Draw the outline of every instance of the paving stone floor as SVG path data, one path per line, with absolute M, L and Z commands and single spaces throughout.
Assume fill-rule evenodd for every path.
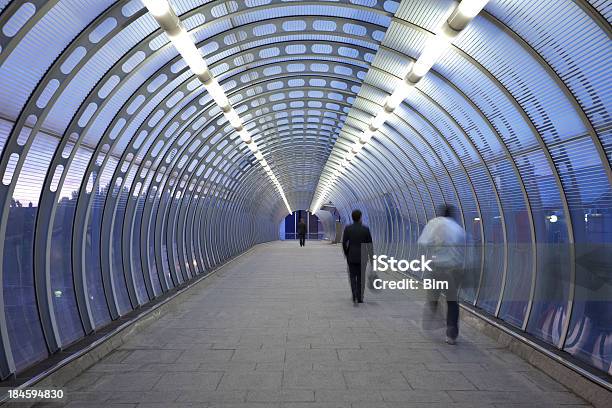
M 167 407 L 284 408 L 527 407 L 588 406 L 584 401 L 550 378 L 469 326 L 462 325 L 458 346 L 444 344 L 443 331 L 422 331 L 421 326 L 422 303 L 413 295 L 396 291 L 366 292 L 365 303 L 356 307 L 352 304 L 344 262 L 339 247 L 321 242 L 308 242 L 304 249 L 294 241 L 263 244 L 224 268 L 211 284 L 195 286 L 175 310 L 168 313 L 66 386 L 68 407 L 116 407 L 163 408 Z

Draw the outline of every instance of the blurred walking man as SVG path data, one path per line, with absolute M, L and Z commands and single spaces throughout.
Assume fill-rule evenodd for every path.
M 299 238 L 299 243 L 301 247 L 305 246 L 305 242 L 307 230 L 307 226 L 303 218 L 301 218 L 297 226 L 297 230 Z
M 446 343 L 455 345 L 458 334 L 458 320 L 459 316 L 458 289 L 464 272 L 464 264 L 465 230 L 451 217 L 454 213 L 454 207 L 445 205 L 438 209 L 438 216 L 428 222 L 418 240 L 419 244 L 429 249 L 430 259 L 432 259 L 433 269 L 432 275 L 435 280 L 448 282 L 448 288 L 445 292 L 447 305 L 446 328 Z M 427 290 L 428 300 L 425 312 L 424 320 L 430 319 L 435 316 L 441 291 L 437 289 Z
M 353 224 L 346 227 L 343 234 L 342 248 L 347 261 L 353 301 L 355 303 L 363 303 L 363 297 L 365 278 L 365 269 L 369 260 L 373 258 L 373 247 L 371 234 L 369 228 L 363 225 L 361 221 L 362 215 L 361 210 L 354 210 L 352 213 Z

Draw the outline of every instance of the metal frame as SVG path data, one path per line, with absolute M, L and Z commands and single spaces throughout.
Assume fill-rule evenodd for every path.
M 100 240 L 100 264 L 105 297 L 112 320 L 121 316 L 116 284 L 125 284 L 132 309 L 200 275 L 249 246 L 275 236 L 275 225 L 261 226 L 262 218 L 277 221 L 284 216 L 275 191 L 271 195 L 265 175 L 253 165 L 249 150 L 233 144 L 236 137 L 210 102 L 198 103 L 203 94 L 201 87 L 189 88 L 193 78 L 185 69 L 172 70 L 179 57 L 163 60 L 162 54 L 172 49 L 169 42 L 154 50 L 148 45 L 163 32 L 156 28 L 114 62 L 78 106 L 60 139 L 41 190 L 34 235 L 34 286 L 43 336 L 50 353 L 63 348 L 50 291 L 51 273 L 50 247 L 57 203 L 79 148 L 92 149 L 92 157 L 84 171 L 73 220 L 71 261 L 78 313 L 86 335 L 97 329 L 88 297 L 86 239 L 93 211 L 93 194 L 86 192 L 90 184 L 97 191 L 103 172 L 110 173 L 109 187 L 101 209 L 101 236 L 118 233 L 121 253 L 114 259 L 111 240 Z M 399 53 L 373 37 L 375 31 L 385 31 L 386 24 L 371 23 L 368 19 L 406 25 L 427 36 L 432 33 L 383 9 L 382 0 L 373 7 L 356 5 L 347 0 L 324 4 L 315 15 L 300 15 L 295 4 L 274 0 L 267 5 L 250 7 L 239 1 L 233 11 L 217 17 L 214 10 L 226 2 L 216 0 L 181 13 L 183 20 L 203 13 L 206 22 L 191 29 L 203 45 L 215 42 L 219 47 L 208 58 L 221 83 L 231 86 L 227 93 L 239 110 L 246 106 L 245 119 L 284 186 L 288 186 L 288 201 L 301 204 L 306 195 L 301 184 L 316 186 L 316 179 L 328 180 L 327 163 L 337 163 L 340 151 L 348 150 L 356 138 L 351 127 L 361 127 L 379 103 L 359 95 L 353 104 L 353 86 L 376 87 L 366 81 L 343 74 L 314 71 L 312 64 L 320 63 L 360 71 L 388 71 L 371 65 L 366 56 L 380 51 Z M 452 176 L 460 173 L 467 183 L 480 217 L 480 199 L 470 177 L 470 166 L 480 165 L 493 191 L 504 232 L 503 272 L 494 315 L 499 317 L 508 280 L 509 245 L 503 197 L 495 183 L 492 169 L 498 160 L 507 160 L 517 181 L 526 210 L 531 237 L 531 284 L 529 299 L 521 330 L 527 330 L 538 281 L 537 234 L 532 203 L 518 167 L 518 156 L 531 151 L 542 152 L 551 171 L 565 217 L 568 242 L 574 244 L 574 224 L 560 172 L 549 150 L 568 141 L 547 143 L 515 91 L 456 45 L 451 51 L 485 76 L 520 116 L 534 138 L 535 146 L 514 152 L 508 139 L 497 129 L 486 111 L 470 98 L 471 92 L 461 88 L 435 70 L 430 73 L 446 83 L 481 120 L 489 137 L 495 138 L 503 150 L 500 157 L 488 162 L 462 121 L 419 86 L 417 90 L 432 107 L 432 116 L 444 117 L 479 163 L 464 165 L 456 145 L 444 138 L 444 129 L 418 107 L 405 102 L 401 107 L 420 119 L 434 136 L 422 134 L 402 117 L 397 115 L 351 165 L 352 172 L 339 180 L 332 196 L 341 213 L 359 201 L 370 214 L 373 231 L 385 251 L 404 251 L 395 240 L 404 236 L 407 225 L 410 237 L 431 213 L 437 193 L 445 202 L 453 193 L 460 208 L 464 225 L 468 222 L 461 204 L 462 190 Z M 12 154 L 19 154 L 10 185 L 0 184 L 0 238 L 6 234 L 10 201 L 31 145 L 58 100 L 94 55 L 96 50 L 146 13 L 144 8 L 127 17 L 122 13 L 127 1 L 118 1 L 94 18 L 63 50 L 39 80 L 18 116 L 0 156 L 0 169 L 3 175 Z M 608 181 L 612 185 L 612 171 L 599 136 L 575 93 L 528 39 L 522 38 L 499 18 L 485 11 L 481 16 L 508 36 L 543 68 L 566 97 L 588 132 L 575 138 L 592 141 Z M 0 67 L 25 36 L 59 2 L 31 0 L 37 10 L 13 38 L 0 31 Z M 320 108 L 285 106 L 286 119 L 275 117 L 275 95 L 282 92 L 290 102 L 289 92 L 323 90 L 322 98 L 308 98 L 324 105 Z M 3 296 L 0 292 L 0 376 L 4 378 L 16 372 L 8 335 Z M 283 31 L 283 19 L 264 12 L 261 19 L 241 26 L 235 23 L 255 11 L 292 10 L 294 18 L 306 22 L 304 31 Z M 107 129 L 94 146 L 84 146 L 85 137 L 111 101 L 118 106 Z M 563 350 L 570 327 L 576 278 L 574 250 L 570 250 L 570 292 L 558 348 Z M 316 31 L 313 22 L 323 20 L 358 24 L 366 29 L 365 35 Z M 575 2 L 609 37 L 611 30 L 602 15 L 585 0 L 566 0 Z M 111 16 L 118 24 L 95 45 L 88 36 Z M 67 75 L 59 69 L 77 47 L 85 47 L 86 54 Z M 43 108 L 35 105 L 52 79 L 60 84 Z M 298 143 L 308 150 L 301 169 L 288 154 Z M 134 79 L 152 61 L 161 63 L 148 80 L 135 84 Z M 353 18 L 325 15 L 328 6 L 357 10 Z M 158 109 L 180 92 L 184 95 L 151 126 Z M 126 74 L 121 66 L 140 50 L 146 57 Z M 22 4 L 11 2 L 0 13 L 1 27 Z M 310 128 L 311 110 L 336 114 Z M 113 75 L 119 78 L 118 84 L 103 99 L 98 93 Z M 134 93 L 123 101 L 113 100 L 126 85 L 136 85 Z M 248 35 L 263 24 L 272 24 L 277 31 L 264 35 Z M 145 101 L 130 114 L 128 110 L 141 94 L 159 102 L 155 105 Z M 386 225 L 385 212 L 393 208 L 389 243 L 382 232 Z M 420 151 L 427 151 L 437 162 L 417 166 Z M 248 221 L 222 223 L 230 214 L 248 214 Z M 93 102 L 97 107 L 84 127 L 78 122 Z M 167 81 L 152 93 L 146 88 L 163 74 Z M 113 259 L 121 262 L 121 282 L 115 282 Z M 140 277 L 141 272 L 147 299 L 139 298 L 137 287 Z M 315 53 L 314 44 L 330 45 L 330 54 Z M 278 46 L 279 55 L 264 57 L 259 52 Z M 347 91 L 331 88 L 330 80 L 345 82 Z M 305 71 L 293 73 L 288 69 L 294 63 L 304 63 Z M 459 164 L 451 169 L 443 159 L 447 153 Z M 287 46 L 304 45 L 304 53 L 293 54 Z M 324 87 L 309 84 L 310 78 L 327 80 Z M 357 50 L 357 56 L 343 55 L 342 46 Z M 484 279 L 484 250 L 482 254 L 479 291 Z M 117 123 L 126 120 L 121 132 L 111 137 Z M 25 143 L 18 138 L 24 128 L 31 132 Z M 289 86 L 291 80 L 306 79 L 304 86 Z M 319 1 L 300 2 L 301 7 L 318 6 Z M 416 191 L 394 191 L 399 186 L 412 186 Z M 485 242 L 484 222 L 480 223 L 480 240 Z M 142 131 L 149 132 L 136 147 L 135 142 Z M 163 139 L 165 145 L 153 156 L 156 144 Z M 214 29 L 219 21 L 227 22 L 229 28 Z M 265 75 L 266 68 L 279 68 L 277 74 Z M 331 92 L 344 96 L 341 102 L 329 97 Z M 274 82 L 282 83 L 280 90 L 266 88 Z M 202 111 L 182 119 L 193 107 Z M 248 229 L 241 237 L 227 232 Z M 378 87 L 375 94 L 386 95 L 389 91 Z M 131 139 L 117 151 L 123 137 Z M 225 40 L 232 36 L 239 39 L 227 44 Z M 409 146 L 414 151 L 404 152 L 401 146 Z M 333 34 L 335 41 L 320 39 Z M 34 126 L 25 125 L 34 116 Z M 213 149 L 217 156 L 208 162 Z M 202 119 L 199 129 L 191 127 Z M 390 199 L 376 198 L 388 193 Z M 328 108 L 328 102 L 340 108 Z
M 535 125 L 530 119 L 510 91 L 503 86 L 495 77 L 476 61 L 455 47 L 455 51 L 459 53 L 473 65 L 484 73 L 508 98 L 531 129 L 537 141 L 540 150 L 546 155 L 549 165 L 555 176 L 557 189 L 561 198 L 567 223 L 568 236 L 571 244 L 573 240 L 573 225 L 562 184 L 554 162 L 548 151 L 550 144 L 544 142 Z M 519 39 L 516 34 L 506 27 L 502 27 L 504 31 L 510 32 L 512 37 L 530 52 L 537 62 L 544 67 L 567 96 L 573 107 L 578 113 L 589 129 L 589 136 L 593 139 L 608 179 L 610 180 L 610 168 L 606 165 L 607 161 L 600 142 L 586 116 L 580 107 L 576 99 L 567 86 L 535 50 L 523 39 Z M 531 205 L 527 192 L 515 162 L 515 156 L 521 152 L 511 154 L 506 143 L 497 132 L 493 132 L 506 152 L 520 186 L 527 210 L 531 231 L 532 247 L 534 251 L 532 262 L 532 281 L 527 313 L 525 315 L 521 329 L 525 330 L 534 298 L 536 278 L 537 253 L 535 250 L 536 236 Z M 566 338 L 571 318 L 571 306 L 569 305 L 573 300 L 575 273 L 573 266 L 574 253 L 570 254 L 572 263 L 570 293 L 561 340 L 557 347 L 562 349 Z M 475 104 L 455 85 L 447 81 L 449 85 L 462 94 L 470 106 L 476 108 Z M 499 314 L 505 286 L 502 286 L 495 315 Z M 477 108 L 478 115 L 484 116 L 485 122 L 490 128 L 494 129 L 491 123 L 483 112 Z M 335 194 L 342 194 L 338 186 Z M 387 48 L 384 42 L 380 49 Z M 432 70 L 432 75 L 440 75 Z M 338 141 L 339 144 L 343 136 L 341 135 Z M 378 69 L 378 67 L 372 67 L 371 70 Z M 506 283 L 505 276 L 502 285 Z M 337 196 L 330 196 L 331 200 Z M 503 219 L 503 210 L 501 214 Z

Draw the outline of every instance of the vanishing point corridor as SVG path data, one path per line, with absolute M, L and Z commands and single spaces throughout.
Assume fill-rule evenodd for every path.
M 422 303 L 406 294 L 373 293 L 366 288 L 365 303 L 356 307 L 351 303 L 346 267 L 338 245 L 310 241 L 302 250 L 295 241 L 278 241 L 257 246 L 188 291 L 178 302 L 175 309 L 153 323 L 65 387 L 72 400 L 70 407 L 126 407 L 340 408 L 475 407 L 531 407 L 582 406 L 588 405 L 543 373 L 467 325 L 462 325 L 458 345 L 444 344 L 443 331 L 424 332 L 421 328 Z

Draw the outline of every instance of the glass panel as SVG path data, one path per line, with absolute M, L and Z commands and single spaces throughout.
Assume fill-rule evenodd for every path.
M 132 308 L 128 294 L 126 285 L 133 284 L 130 282 L 126 282 L 126 277 L 124 273 L 124 268 L 122 256 L 122 229 L 127 201 L 129 196 L 129 191 L 124 186 L 119 192 L 111 236 L 110 266 L 116 295 L 118 299 L 120 314 L 124 314 L 132 310 Z M 129 269 L 129 264 L 124 266 Z
M 84 335 L 77 307 L 73 283 L 72 268 L 72 237 L 73 223 L 79 190 L 84 171 L 93 152 L 83 149 L 78 149 L 66 176 L 52 224 L 53 228 L 50 249 L 50 272 L 52 297 L 62 345 L 68 345 Z
M 610 348 L 612 320 L 612 287 L 609 283 L 612 277 L 612 190 L 590 139 L 584 138 L 550 149 L 554 159 L 559 162 L 560 176 L 568 198 L 576 244 L 576 287 L 569 334 L 564 348 L 582 360 L 606 372 L 611 369 L 612 353 Z
M 4 242 L 3 267 L 3 280 L 4 304 L 10 342 L 17 371 L 20 371 L 36 362 L 46 358 L 48 354 L 39 319 L 35 295 L 33 265 L 33 244 L 36 215 L 39 196 L 44 180 L 39 174 L 46 174 L 53 153 L 58 144 L 58 140 L 40 132 L 36 137 L 26 158 L 16 184 L 8 215 L 6 234 Z
M 526 311 L 530 293 L 533 268 L 533 254 L 531 229 L 524 196 L 515 171 L 508 160 L 504 160 L 489 166 L 502 201 L 508 245 L 508 259 L 507 272 L 502 305 L 500 312 L 500 317 L 512 324 L 519 327 L 522 325 Z
M 530 202 L 532 206 L 532 212 L 536 229 L 537 251 L 537 270 L 534 300 L 527 328 L 528 332 L 548 342 L 555 344 L 559 342 L 566 313 L 567 300 L 569 294 L 570 256 L 567 247 L 568 241 L 567 220 L 563 208 L 559 191 L 553 174 L 550 165 L 541 151 L 538 151 L 518 157 L 516 161 L 523 178 Z
M 505 242 L 500 211 L 494 188 L 483 166 L 469 167 L 468 172 L 478 198 L 481 211 L 481 221 L 484 231 L 484 241 L 483 245 L 484 255 L 484 267 L 482 283 L 480 289 L 477 305 L 490 313 L 494 313 L 497 305 L 502 283 L 504 254 L 505 250 L 504 245 Z

